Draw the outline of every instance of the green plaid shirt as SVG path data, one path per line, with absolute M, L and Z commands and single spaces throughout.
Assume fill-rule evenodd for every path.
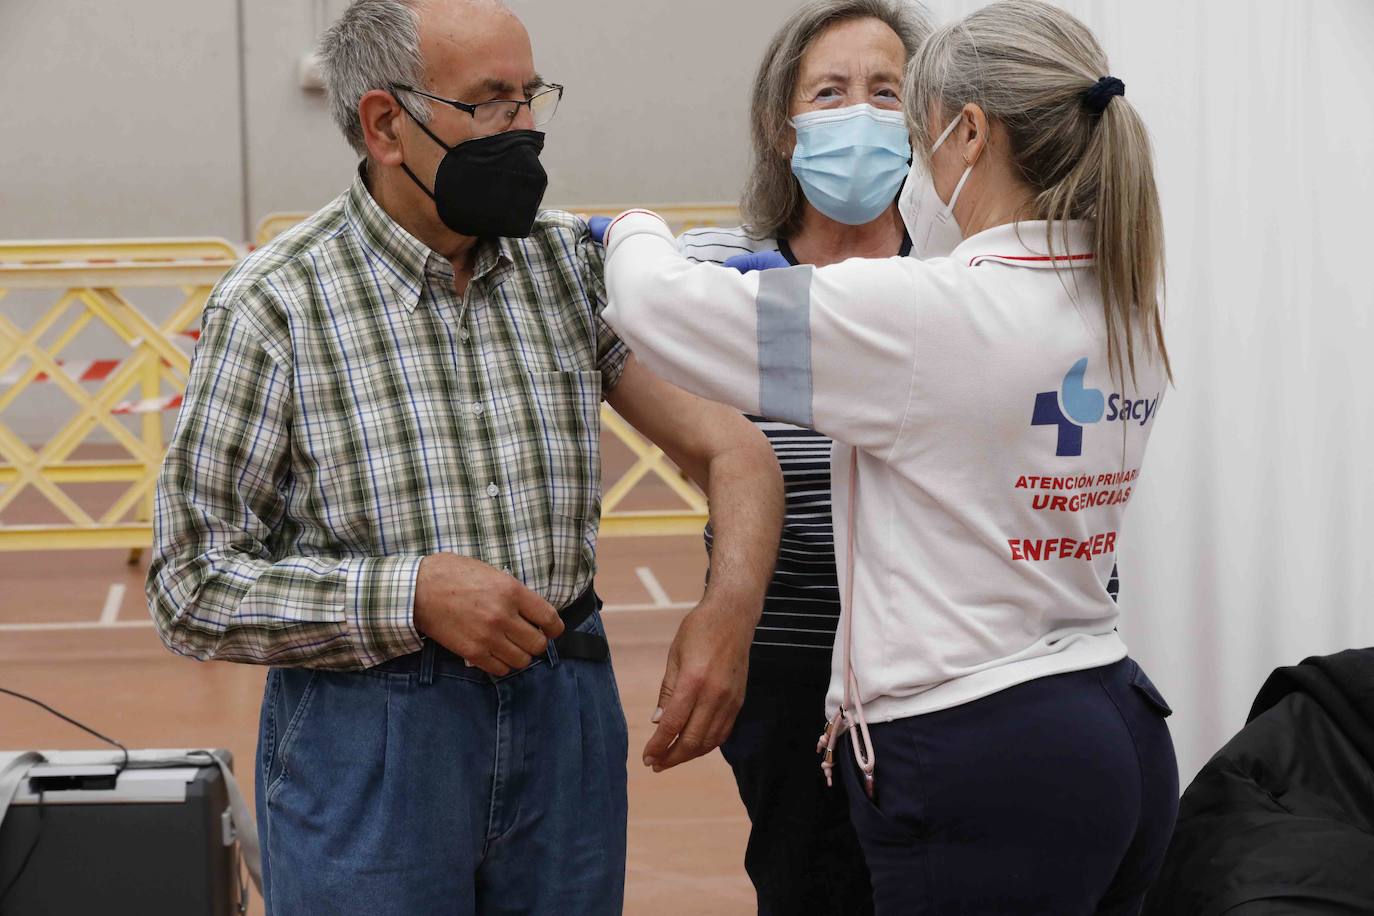
M 348 669 L 369 667 L 421 647 L 412 619 L 415 579 L 422 556 L 454 552 L 508 571 L 557 607 L 568 605 L 592 580 L 600 509 L 599 408 L 603 393 L 616 385 L 629 352 L 598 316 L 605 305 L 601 254 L 581 221 L 564 212 L 544 212 L 529 239 L 482 241 L 466 295 L 455 293 L 452 265 L 402 229 L 375 203 L 360 177 L 345 195 L 246 260 L 222 280 L 208 302 L 184 402 L 157 488 L 154 555 L 146 587 L 150 608 L 163 639 L 172 650 L 199 658 Z

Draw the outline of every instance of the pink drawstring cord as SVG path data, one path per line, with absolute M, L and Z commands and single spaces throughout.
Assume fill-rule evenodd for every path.
M 843 699 L 840 709 L 828 723 L 818 742 L 817 752 L 823 755 L 821 766 L 828 786 L 833 785 L 834 749 L 842 730 L 849 728 L 851 735 L 851 747 L 858 767 L 863 777 L 865 791 L 870 799 L 874 798 L 874 778 L 876 755 L 862 707 L 860 687 L 852 663 L 852 620 L 854 612 L 853 587 L 855 576 L 854 554 L 857 471 L 857 448 L 851 450 L 848 496 L 845 597 L 842 612 L 844 623 L 844 686 Z

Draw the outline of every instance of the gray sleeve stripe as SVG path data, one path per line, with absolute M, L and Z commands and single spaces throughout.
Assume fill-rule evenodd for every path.
M 757 329 L 760 388 L 759 399 L 761 414 L 766 417 L 785 421 L 807 428 L 813 426 L 810 318 L 810 291 L 814 267 L 804 266 L 766 270 L 759 273 L 759 290 L 757 298 Z

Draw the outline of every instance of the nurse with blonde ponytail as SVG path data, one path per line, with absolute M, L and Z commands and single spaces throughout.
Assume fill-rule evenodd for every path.
M 899 257 L 743 273 L 681 258 L 663 221 L 642 210 L 621 215 L 607 231 L 608 320 L 650 368 L 689 390 L 755 414 L 815 429 L 835 440 L 833 490 L 843 612 L 832 664 L 821 764 L 847 783 L 850 811 L 870 870 L 878 914 L 1135 914 L 1159 867 L 1176 815 L 1178 778 L 1164 700 L 1126 650 L 1107 582 L 1170 374 L 1161 321 L 1164 240 L 1146 129 L 1090 30 L 1063 10 L 1037 0 L 1003 0 L 935 32 L 911 61 L 902 94 L 916 158 L 899 203 L 914 243 L 930 261 Z

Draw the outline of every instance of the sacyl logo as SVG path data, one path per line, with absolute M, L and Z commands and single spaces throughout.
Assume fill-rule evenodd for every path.
M 1105 397 L 1101 390 L 1085 387 L 1084 380 L 1089 360 L 1085 357 L 1076 362 L 1066 375 L 1059 391 L 1040 392 L 1036 396 L 1031 424 L 1035 426 L 1046 425 L 1056 426 L 1058 431 L 1056 455 L 1073 457 L 1082 455 L 1083 427 L 1104 420 L 1125 422 L 1135 420 L 1143 427 L 1153 414 L 1159 398 L 1133 400 L 1115 393 Z

